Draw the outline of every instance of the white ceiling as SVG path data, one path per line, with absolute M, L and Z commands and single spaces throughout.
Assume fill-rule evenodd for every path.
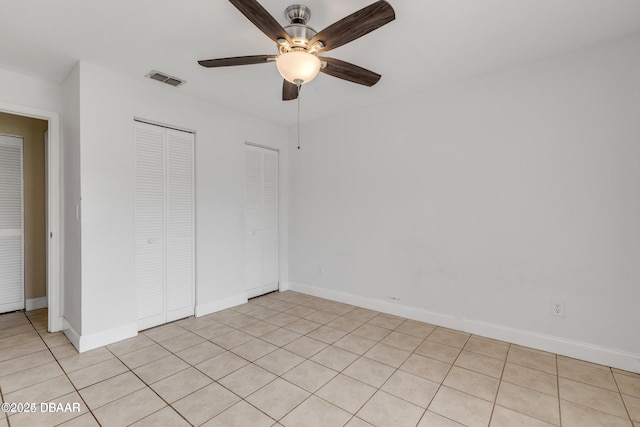
M 188 83 L 178 88 L 170 88 L 285 125 L 295 124 L 296 103 L 281 101 L 282 82 L 273 63 L 214 69 L 199 67 L 196 60 L 233 56 L 276 53 L 275 45 L 226 0 L 1 0 L 0 68 L 18 72 L 61 83 L 78 60 L 82 59 L 139 79 L 154 69 L 185 79 Z M 371 89 L 322 74 L 303 88 L 301 103 L 302 121 L 325 117 L 373 104 L 418 90 L 443 84 L 640 31 L 640 0 L 389 0 L 396 12 L 396 20 L 358 40 L 325 54 L 365 67 L 384 75 L 379 83 Z M 375 0 L 303 0 L 313 13 L 309 25 L 318 31 Z M 287 25 L 282 12 L 294 0 L 261 0 L 261 4 L 282 24 Z

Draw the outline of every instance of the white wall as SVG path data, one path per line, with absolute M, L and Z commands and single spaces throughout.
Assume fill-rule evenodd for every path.
M 57 84 L 7 70 L 0 69 L 0 101 L 26 107 L 30 107 L 59 113 L 62 109 L 62 87 Z
M 413 313 L 421 317 L 486 332 L 567 353 L 640 371 L 640 348 L 638 310 L 640 298 L 640 130 L 640 38 L 636 37 L 487 75 L 477 79 L 405 97 L 377 106 L 303 125 L 302 150 L 291 150 L 290 279 L 301 290 Z M 566 317 L 552 317 L 549 310 L 553 298 L 566 303 Z M 295 145 L 294 128 L 290 133 L 291 148 Z
M 62 144 L 61 150 L 62 192 L 62 218 L 64 239 L 63 260 L 63 285 L 62 296 L 63 300 L 62 315 L 77 334 L 82 330 L 81 300 L 81 243 L 80 212 L 80 142 L 81 138 L 80 105 L 80 65 L 78 64 L 67 77 L 63 85 Z M 78 208 L 78 217 L 76 217 L 76 204 Z
M 134 117 L 141 118 L 196 131 L 196 282 L 197 304 L 205 309 L 216 309 L 222 301 L 242 297 L 245 291 L 244 250 L 244 142 L 248 141 L 280 149 L 281 165 L 282 223 L 287 224 L 288 149 L 286 129 L 240 113 L 228 110 L 182 94 L 179 88 L 173 88 L 151 80 L 130 78 L 82 61 L 80 66 L 82 221 L 82 336 L 111 337 L 110 331 L 121 331 L 136 320 L 134 293 L 134 154 Z M 286 280 L 287 236 L 283 226 L 281 257 L 285 261 L 280 280 Z

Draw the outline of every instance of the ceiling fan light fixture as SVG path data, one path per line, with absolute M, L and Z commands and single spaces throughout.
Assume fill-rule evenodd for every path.
M 284 53 L 277 57 L 276 64 L 279 72 L 284 79 L 296 85 L 299 80 L 303 85 L 313 80 L 319 72 L 321 67 L 321 62 L 319 58 L 312 54 L 302 51 L 293 51 Z

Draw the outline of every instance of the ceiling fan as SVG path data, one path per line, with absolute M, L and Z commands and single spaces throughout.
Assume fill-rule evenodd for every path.
M 320 72 L 345 80 L 367 86 L 373 86 L 379 81 L 381 75 L 353 64 L 333 58 L 316 56 L 320 53 L 334 49 L 365 35 L 395 19 L 395 12 L 388 2 L 381 0 L 347 16 L 319 32 L 307 25 L 311 15 L 309 8 L 303 5 L 293 5 L 286 8 L 285 15 L 291 24 L 283 28 L 256 0 L 228 0 L 259 29 L 278 45 L 279 55 L 259 55 L 223 58 L 197 61 L 203 67 L 218 67 L 257 64 L 275 61 L 280 74 L 284 77 L 282 96 L 283 100 L 293 100 L 298 97 L 300 86 L 311 81 Z

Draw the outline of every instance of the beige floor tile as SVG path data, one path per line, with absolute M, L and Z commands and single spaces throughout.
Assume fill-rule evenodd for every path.
M 511 345 L 507 358 L 507 361 L 513 363 L 552 374 L 557 375 L 556 364 L 556 359 L 555 355 L 528 348 L 515 345 Z
M 227 320 L 229 320 L 240 315 L 241 313 L 231 308 L 227 309 L 226 309 L 207 315 L 206 317 L 217 322 L 221 322 Z
M 395 331 L 393 331 L 383 339 L 382 343 L 396 347 L 406 351 L 413 352 L 423 341 L 423 339 L 410 335 L 402 333 Z
M 133 370 L 133 372 L 149 385 L 160 380 L 183 370 L 187 369 L 190 365 L 185 362 L 176 356 L 172 354 L 170 355 L 147 364 Z
M 151 388 L 163 398 L 167 402 L 172 403 L 212 383 L 211 379 L 196 369 L 194 368 L 189 368 L 152 384 Z
M 255 337 L 259 337 L 277 329 L 278 329 L 278 326 L 264 321 L 259 320 L 259 321 L 250 324 L 239 329 L 240 330 L 251 335 Z
M 469 427 L 485 427 L 488 425 L 493 406 L 491 403 L 464 393 L 442 386 L 434 398 L 428 409 L 440 415 Z
M 149 338 L 157 342 L 161 342 L 188 332 L 187 330 L 181 327 L 174 323 L 171 323 L 159 326 L 140 332 Z
M 47 347 L 51 348 L 70 343 L 67 337 L 62 332 L 52 333 L 47 332 L 41 336 L 43 340 L 47 346 Z
M 103 427 L 118 426 L 127 426 L 157 411 L 166 405 L 154 392 L 147 388 L 144 388 L 99 408 L 93 411 L 95 416 Z
M 252 323 L 255 323 L 259 319 L 243 314 L 239 314 L 239 315 L 229 319 L 222 320 L 221 323 L 236 329 L 246 326 Z
M 364 323 L 359 321 L 345 317 L 340 317 L 328 323 L 327 326 L 347 332 L 350 332 L 361 326 Z
M 627 415 L 620 394 L 597 387 L 563 378 L 559 378 L 559 384 L 560 398 L 571 402 L 576 403 L 620 417 L 626 417 Z
M 265 321 L 276 325 L 282 327 L 291 323 L 299 319 L 298 318 L 298 317 L 285 313 L 278 313 L 274 315 L 265 319 Z
M 42 412 L 38 410 L 36 413 L 22 413 L 10 416 L 11 427 L 49 427 L 53 425 L 58 425 L 87 413 L 87 408 L 76 391 L 69 394 L 53 400 L 52 403 L 57 404 L 59 403 L 64 405 L 69 404 L 79 404 L 79 412 L 76 411 Z
M 428 341 L 436 342 L 442 344 L 461 349 L 464 347 L 470 336 L 470 334 L 441 327 L 437 327 L 427 338 Z
M 305 359 L 289 351 L 280 348 L 268 354 L 253 362 L 257 365 L 279 376 L 283 374 L 304 361 Z
M 466 427 L 461 424 L 430 411 L 426 411 L 417 427 Z
M 567 427 L 598 427 L 602 426 L 611 427 L 631 427 L 631 422 L 627 419 L 618 417 L 590 408 L 563 400 L 560 401 L 562 426 Z
M 283 312 L 292 308 L 296 306 L 295 305 L 287 302 L 285 301 L 278 301 L 271 305 L 270 308 L 271 308 L 278 311 Z
M 391 426 L 398 427 L 409 426 L 413 427 L 417 424 L 424 412 L 424 409 L 382 391 L 377 391 L 371 399 L 358 411 L 357 416 L 362 419 L 376 426 Z
M 626 395 L 622 395 L 625 404 L 631 419 L 635 422 L 640 422 L 640 398 L 635 397 Z
M 279 347 L 257 338 L 252 340 L 233 348 L 231 351 L 236 354 L 250 361 L 253 361 L 270 353 L 276 350 Z
M 285 325 L 284 328 L 288 329 L 301 334 L 306 334 L 313 331 L 318 328 L 322 326 L 320 323 L 314 322 L 304 319 L 298 319 L 294 321 Z
M 415 354 L 412 354 L 403 364 L 399 369 L 435 382 L 439 384 L 443 381 L 451 367 L 451 365 L 440 361 Z
M 499 379 L 471 371 L 453 365 L 443 383 L 443 384 L 449 387 L 494 403 L 497 393 L 499 384 Z
M 345 426 L 346 427 L 376 427 L 371 424 L 357 417 L 353 417 Z
M 380 327 L 385 329 L 392 330 L 400 326 L 405 320 L 403 318 L 387 314 L 381 313 L 367 322 L 367 324 Z
M 341 371 L 343 370 L 357 359 L 358 355 L 332 345 L 320 351 L 310 359 L 336 371 Z
M 412 354 L 409 352 L 396 347 L 382 343 L 378 343 L 366 353 L 365 352 L 364 357 L 386 364 L 393 367 L 397 368 Z
M 328 344 L 332 344 L 333 343 L 347 334 L 346 332 L 341 330 L 329 327 L 325 325 L 318 328 L 307 334 L 308 337 L 324 342 Z
M 395 370 L 393 367 L 362 357 L 354 362 L 343 371 L 344 374 L 377 388 L 381 387 L 384 382 L 392 375 Z
M 294 409 L 281 420 L 281 424 L 287 427 L 342 427 L 353 415 L 315 396 L 312 396 Z
M 186 333 L 158 342 L 162 346 L 173 353 L 192 347 L 205 341 L 205 339 L 198 335 L 187 331 Z
M 43 341 L 38 338 L 33 338 L 35 339 L 30 339 L 23 343 L 2 349 L 0 352 L 0 362 L 8 360 L 47 349 L 47 348 Z
M 419 338 L 424 339 L 436 329 L 436 326 L 429 324 L 413 320 L 407 320 L 400 325 L 400 326 L 396 328 L 396 332 L 407 334 Z
M 307 398 L 311 394 L 306 391 L 282 379 L 278 378 L 246 398 L 247 401 L 273 418 L 278 420 Z
M 127 372 L 90 386 L 79 391 L 86 404 L 93 410 L 109 403 L 138 390 L 145 388 L 145 384 L 131 372 Z
M 80 354 L 76 354 L 66 358 L 58 360 L 63 369 L 68 373 L 90 366 L 94 365 L 100 362 L 113 358 L 114 356 L 111 352 L 104 347 L 100 347 Z M 64 347 L 62 346 L 58 348 Z
M 337 341 L 333 345 L 358 355 L 362 355 L 370 349 L 376 344 L 376 341 L 371 340 L 354 334 L 348 334 Z
M 351 319 L 362 322 L 366 322 L 372 319 L 377 316 L 379 312 L 363 308 L 356 307 L 343 316 Z
M 152 345 L 118 356 L 121 361 L 131 369 L 133 369 L 168 356 L 171 354 L 170 352 L 159 345 L 154 343 Z
M 317 311 L 309 315 L 304 317 L 306 319 L 324 325 L 340 317 L 336 314 L 326 312 L 322 311 Z
M 322 350 L 328 346 L 328 344 L 322 342 L 305 336 L 303 336 L 298 339 L 288 344 L 283 348 L 305 358 L 309 358 Z
M 107 347 L 114 355 L 119 356 L 147 347 L 154 344 L 154 341 L 142 334 L 138 334 L 137 336 L 112 344 L 108 345 Z
M 461 367 L 487 375 L 491 376 L 495 378 L 501 378 L 503 367 L 505 363 L 503 360 L 499 360 L 476 353 L 466 351 L 462 351 L 456 360 L 455 365 Z
M 275 379 L 277 377 L 270 372 L 260 367 L 253 364 L 249 364 L 218 380 L 219 383 L 239 396 L 244 398 Z
M 617 373 L 614 373 L 617 384 L 621 393 L 624 394 L 640 398 L 640 377 L 634 377 Z
M 151 414 L 131 425 L 133 427 L 188 427 L 191 425 L 173 409 L 169 407 L 165 407 Z
M 612 371 L 616 374 L 617 374 L 634 377 L 635 378 L 640 379 L 640 373 L 632 372 L 619 369 L 615 368 L 612 368 Z
M 263 320 L 274 315 L 278 314 L 278 311 L 273 309 L 269 307 L 262 307 L 255 310 L 253 310 L 248 313 L 246 313 L 250 316 L 260 320 Z
M 79 370 L 72 372 L 68 375 L 71 381 L 78 390 L 128 371 L 128 369 L 118 358 L 113 358 Z
M 371 397 L 376 392 L 376 388 L 357 380 L 339 373 L 338 375 L 315 393 L 320 397 L 353 414 L 355 414 Z
M 415 351 L 417 354 L 441 361 L 452 365 L 462 350 L 460 349 L 432 341 L 425 340 Z
M 537 370 L 508 362 L 505 366 L 503 373 L 502 380 L 538 391 L 549 395 L 558 396 L 558 381 L 557 376 Z
M 252 335 L 243 332 L 238 330 L 234 330 L 230 332 L 210 339 L 214 343 L 219 346 L 229 350 L 255 339 Z
M 618 388 L 616 382 L 610 369 L 603 367 L 561 356 L 558 356 L 557 360 L 558 376 L 599 387 L 618 392 Z
M 242 358 L 230 352 L 225 352 L 195 366 L 199 370 L 211 378 L 217 380 L 235 371 L 248 364 L 249 362 Z
M 46 364 L 55 361 L 49 350 L 44 350 L 39 352 L 33 353 L 16 358 L 0 362 L 0 382 L 4 381 L 1 378 L 14 373 Z
M 55 347 L 50 349 L 51 353 L 55 356 L 55 358 L 59 360 L 73 356 L 79 354 L 77 350 L 73 345 L 69 343 L 70 344 L 65 344 L 61 346 Z
M 51 401 L 57 398 L 75 391 L 75 389 L 71 383 L 65 375 L 61 375 L 16 391 L 12 393 L 5 394 L 3 393 L 5 401 L 10 402 L 34 402 L 38 403 Z
M 560 421 L 559 412 L 559 405 L 558 398 L 523 387 L 505 382 L 502 382 L 496 400 L 496 404 L 526 415 L 539 419 L 552 424 L 559 425 Z
M 217 383 L 213 383 L 185 397 L 172 404 L 173 408 L 177 411 L 191 423 L 195 425 L 200 425 L 227 409 L 238 402 L 240 398 Z
M 58 425 L 61 427 L 100 427 L 93 414 L 89 413 L 84 414 Z
M 367 323 L 355 329 L 352 333 L 376 341 L 380 341 L 392 331 L 382 327 L 377 326 Z
M 265 334 L 260 337 L 261 339 L 277 346 L 282 347 L 297 339 L 302 336 L 299 333 L 282 328 L 278 328 Z
M 545 422 L 514 411 L 504 407 L 497 405 L 494 408 L 493 414 L 491 420 L 490 427 L 553 427 L 554 425 Z
M 338 374 L 337 372 L 310 360 L 306 360 L 286 373 L 281 377 L 288 381 L 312 393 L 316 392 L 321 387 Z
M 28 341 L 34 340 L 38 341 L 41 339 L 38 333 L 33 329 L 16 335 L 8 336 L 0 339 L 0 353 L 9 347 L 13 347 L 17 345 L 22 344 Z
M 340 316 L 343 316 L 348 313 L 355 309 L 355 306 L 339 302 L 334 302 L 322 308 L 322 310 L 331 313 L 336 314 Z
M 244 401 L 240 401 L 215 417 L 203 425 L 203 427 L 237 427 L 241 426 L 254 427 L 269 427 L 273 425 L 275 421 L 260 411 Z
M 28 387 L 43 381 L 60 376 L 65 374 L 59 366 L 57 362 L 50 362 L 44 364 L 23 370 L 0 378 L 0 385 L 2 388 L 2 394 L 8 394 L 14 392 L 23 388 Z
M 193 331 L 218 322 L 212 319 L 207 316 L 198 317 L 198 318 L 192 316 L 175 322 L 177 325 L 183 327 L 183 328 L 193 332 Z
M 213 322 L 213 323 L 194 330 L 192 332 L 208 340 L 212 339 L 219 336 L 220 336 L 231 332 L 235 330 L 229 326 L 223 324 L 218 322 Z
M 439 388 L 439 384 L 403 371 L 398 370 L 388 379 L 381 389 L 386 392 L 423 408 L 427 407 Z
M 205 341 L 194 346 L 178 352 L 175 354 L 190 365 L 196 365 L 225 352 L 226 350 L 208 341 Z
M 495 340 L 474 335 L 470 337 L 463 350 L 469 351 L 502 360 L 506 359 L 509 350 L 510 344 L 505 342 Z
M 319 310 L 310 307 L 302 306 L 297 306 L 295 307 L 285 311 L 285 313 L 295 316 L 300 317 L 306 317 Z

